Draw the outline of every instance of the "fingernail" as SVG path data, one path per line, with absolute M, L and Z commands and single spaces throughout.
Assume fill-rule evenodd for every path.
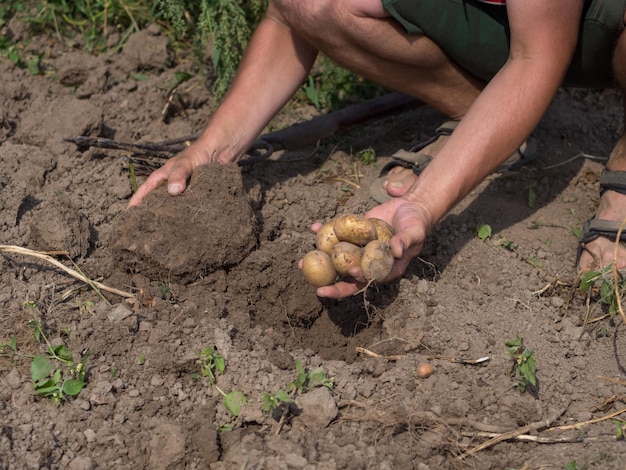
M 392 181 L 394 182 L 390 182 L 389 185 L 390 186 L 394 188 L 399 188 L 403 187 L 403 182 L 399 181 Z
M 169 185 L 168 186 L 168 192 L 173 195 L 177 195 L 181 193 L 182 191 L 182 185 L 178 183 L 173 183 Z

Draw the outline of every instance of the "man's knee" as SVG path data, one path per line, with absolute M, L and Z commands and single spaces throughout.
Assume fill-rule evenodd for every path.
M 350 16 L 359 17 L 382 18 L 390 16 L 383 6 L 381 0 L 345 0 L 341 1 L 335 0 L 270 0 L 270 3 L 286 22 L 293 26 L 299 24 L 314 27 L 320 32 L 330 28 L 332 24 L 345 25 Z

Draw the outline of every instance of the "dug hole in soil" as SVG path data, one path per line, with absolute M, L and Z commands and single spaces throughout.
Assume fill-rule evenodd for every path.
M 438 225 L 402 279 L 341 301 L 319 299 L 297 268 L 298 260 L 314 246 L 310 225 L 343 213 L 363 213 L 375 206 L 366 189 L 392 153 L 429 137 L 445 117 L 428 108 L 417 108 L 357 127 L 299 151 L 281 152 L 253 166 L 211 165 L 197 172 L 186 194 L 173 199 L 160 187 L 139 208 L 124 209 L 132 193 L 127 153 L 93 148 L 83 152 L 61 138 L 87 134 L 127 142 L 155 142 L 200 131 L 215 107 L 209 84 L 197 74 L 162 115 L 175 72 L 194 72 L 190 58 L 176 56 L 156 26 L 135 35 L 120 53 L 95 56 L 64 47 L 43 37 L 29 43 L 23 53 L 43 54 L 44 75 L 33 76 L 4 58 L 0 59 L 0 158 L 1 244 L 42 251 L 63 250 L 71 257 L 53 257 L 101 284 L 134 295 L 128 298 L 102 290 L 105 301 L 91 288 L 45 260 L 4 251 L 0 257 L 0 344 L 0 468 L 137 469 L 319 469 L 562 468 L 575 461 L 578 468 L 623 469 L 626 443 L 615 438 L 620 424 L 606 417 L 626 407 L 624 324 L 593 297 L 589 304 L 577 286 L 574 262 L 578 242 L 574 232 L 593 214 L 598 201 L 598 177 L 621 129 L 621 97 L 614 91 L 560 91 L 533 136 L 539 141 L 540 159 L 519 171 L 491 176 Z M 33 355 L 46 353 L 46 345 L 35 338 L 31 320 L 38 320 L 53 345 L 64 344 L 78 362 L 89 350 L 85 388 L 58 405 L 34 392 L 30 369 Z M 512 362 L 504 343 L 520 335 L 537 360 L 537 384 L 521 393 L 511 379 Z M 297 360 L 308 374 L 321 368 L 333 384 L 289 394 L 295 404 L 264 413 L 264 397 L 287 391 L 297 377 Z M 207 346 L 224 356 L 225 371 L 216 373 L 216 387 L 200 372 L 199 358 Z M 318 114 L 306 104 L 294 102 L 271 123 L 274 129 L 305 120 Z M 236 418 L 225 408 L 221 392 L 242 392 L 248 398 Z M 366 166 L 355 153 L 371 146 L 379 160 Z M 425 361 L 435 368 L 430 378 L 418 378 L 416 368 Z M 492 237 L 483 241 L 475 234 L 480 223 L 492 226 Z M 135 164 L 140 183 L 152 169 Z

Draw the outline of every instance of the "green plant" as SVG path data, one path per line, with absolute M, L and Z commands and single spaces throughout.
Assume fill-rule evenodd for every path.
M 317 109 L 336 110 L 357 102 L 373 98 L 388 93 L 387 89 L 349 71 L 337 65 L 324 55 L 320 55 L 315 68 L 311 73 L 306 83 L 302 88 L 302 93 Z
M 498 245 L 502 247 L 508 251 L 513 252 L 517 249 L 518 245 L 513 241 L 505 238 L 500 238 L 498 242 Z
M 225 361 L 222 355 L 217 352 L 213 347 L 204 347 L 200 353 L 200 357 L 197 361 L 200 367 L 200 372 L 203 377 L 207 377 L 211 385 L 215 384 L 216 380 L 215 372 L 223 373 L 225 369 Z
M 208 42 L 209 35 L 213 40 L 212 61 L 217 77 L 214 83 L 213 90 L 217 97 L 221 98 L 228 89 L 253 30 L 260 20 L 267 6 L 267 0 L 158 0 L 157 4 L 165 19 L 170 22 L 177 36 L 182 39 L 187 38 L 195 45 L 197 56 L 201 55 Z
M 9 351 L 12 358 L 14 356 L 18 353 L 17 346 L 17 340 L 16 335 L 13 335 L 9 341 L 4 343 L 0 343 L 0 356 L 9 355 Z
M 584 292 L 588 294 L 591 288 L 599 284 L 599 302 L 607 306 L 609 310 L 609 314 L 613 316 L 619 313 L 619 305 L 622 294 L 626 288 L 626 280 L 618 271 L 618 280 L 616 285 L 613 275 L 612 265 L 604 267 L 602 270 L 591 271 L 584 273 L 581 278 L 579 287 Z
M 274 394 L 264 393 L 263 398 L 263 404 L 262 408 L 264 412 L 269 412 L 275 410 L 281 403 L 285 404 L 291 402 L 291 397 L 286 391 L 282 390 L 277 390 Z
M 101 52 L 107 49 L 107 42 L 112 31 L 120 33 L 120 37 L 117 46 L 121 46 L 132 32 L 137 31 L 147 24 L 156 20 L 158 16 L 158 12 L 152 2 L 147 2 L 139 0 L 78 0 L 71 2 L 64 0 L 55 0 L 44 2 L 35 2 L 35 15 L 29 15 L 26 19 L 36 33 L 43 32 L 54 34 L 59 38 L 64 37 L 74 37 L 79 33 L 84 39 L 86 48 L 91 52 Z
M 287 385 L 286 390 L 280 389 L 272 394 L 268 393 L 264 393 L 263 398 L 263 411 L 267 413 L 276 411 L 282 405 L 289 405 L 297 394 L 305 392 L 316 387 L 325 386 L 332 390 L 334 383 L 333 379 L 328 377 L 322 368 L 316 368 L 307 373 L 300 360 L 296 359 L 295 363 L 296 369 L 296 379 Z M 279 414 L 282 419 L 291 412 L 290 406 L 286 406 Z
M 222 390 L 216 383 L 216 373 L 223 373 L 225 369 L 225 361 L 222 355 L 215 349 L 211 347 L 204 347 L 200 353 L 200 357 L 197 361 L 200 367 L 200 372 L 203 377 L 207 377 L 210 385 L 216 389 L 223 396 L 223 403 L 226 409 L 235 417 L 239 415 L 242 407 L 248 400 L 246 396 L 240 391 L 234 391 L 227 393 Z
M 377 160 L 376 152 L 375 151 L 372 147 L 369 147 L 357 153 L 358 156 L 360 160 L 364 165 L 368 165 L 376 162 Z
M 328 377 L 322 368 L 316 368 L 307 373 L 300 360 L 296 359 L 295 365 L 297 374 L 296 379 L 287 386 L 288 392 L 295 391 L 301 393 L 303 393 L 313 388 L 320 386 L 324 386 L 332 390 L 334 384 L 334 380 Z
M 80 362 L 74 362 L 72 351 L 63 344 L 52 345 L 45 334 L 41 324 L 38 320 L 34 319 L 28 322 L 34 329 L 34 336 L 37 341 L 43 340 L 47 348 L 46 353 L 36 355 L 33 359 L 31 365 L 31 377 L 35 393 L 51 400 L 57 406 L 69 397 L 77 396 L 86 384 L 87 360 L 93 354 L 89 351 L 82 355 Z M 32 303 L 26 301 L 25 306 L 31 310 Z
M 536 375 L 536 361 L 533 351 L 526 348 L 522 337 L 518 334 L 514 340 L 506 341 L 505 344 L 508 356 L 512 358 L 514 362 L 510 374 L 514 379 L 514 383 L 520 392 L 525 392 L 528 386 L 536 386 L 537 382 Z
M 477 235 L 480 240 L 484 241 L 491 237 L 492 235 L 492 229 L 490 225 L 486 224 L 482 224 L 478 226 L 477 231 Z
M 612 421 L 616 426 L 615 436 L 617 440 L 622 440 L 626 439 L 626 421 L 617 419 L 613 419 Z

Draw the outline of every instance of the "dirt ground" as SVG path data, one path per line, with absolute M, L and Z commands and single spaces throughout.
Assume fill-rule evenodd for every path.
M 576 231 L 593 213 L 599 197 L 597 180 L 622 124 L 619 94 L 612 91 L 561 91 L 535 133 L 541 158 L 522 170 L 491 176 L 435 228 L 424 251 L 401 280 L 343 301 L 321 300 L 304 281 L 296 263 L 314 244 L 309 225 L 345 212 L 363 213 L 375 205 L 366 190 L 392 152 L 429 137 L 444 117 L 429 108 L 417 108 L 363 125 L 297 151 L 283 152 L 250 167 L 211 166 L 198 173 L 188 193 L 176 199 L 155 191 L 139 209 L 124 210 L 132 191 L 127 152 L 91 148 L 82 152 L 61 138 L 85 135 L 127 142 L 154 142 L 199 132 L 215 107 L 209 84 L 196 75 L 163 117 L 162 113 L 176 71 L 193 71 L 191 59 L 174 54 L 156 27 L 136 34 L 117 54 L 92 56 L 41 37 L 25 50 L 43 55 L 44 74 L 36 77 L 0 58 L 0 244 L 39 250 L 66 250 L 75 264 L 62 255 L 53 258 L 105 285 L 134 295 L 131 299 L 102 290 L 106 299 L 47 260 L 5 251 L 0 257 L 0 403 L 0 469 L 327 469 L 566 468 L 624 469 L 626 442 L 616 439 L 618 424 L 607 416 L 626 408 L 625 326 L 593 297 L 589 303 L 577 286 L 575 269 Z M 57 405 L 34 393 L 31 372 L 32 355 L 47 351 L 28 322 L 37 319 L 50 342 L 70 348 L 76 361 L 89 352 L 85 389 Z M 296 405 L 263 412 L 264 394 L 285 390 L 297 377 L 296 360 L 310 373 L 320 367 L 335 384 L 292 395 Z M 522 393 L 514 387 L 505 342 L 520 335 L 536 357 L 538 385 Z M 213 387 L 200 372 L 200 352 L 210 345 L 224 357 L 226 367 Z M 291 105 L 272 126 L 288 125 L 316 115 L 310 106 Z M 225 408 L 220 392 L 242 392 L 248 399 L 236 418 Z M 371 146 L 379 157 L 376 163 L 364 166 L 354 153 Z M 430 378 L 419 379 L 414 372 L 420 362 L 429 362 L 436 370 Z M 480 223 L 492 226 L 492 238 L 483 241 L 475 234 Z M 137 163 L 135 169 L 141 182 L 149 170 Z M 2 32 L 19 37 L 19 23 Z M 463 361 L 489 357 L 478 365 Z

